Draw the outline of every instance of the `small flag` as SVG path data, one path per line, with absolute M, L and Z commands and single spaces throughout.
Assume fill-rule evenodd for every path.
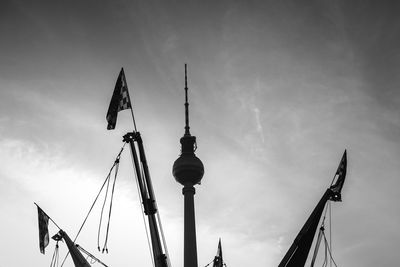
M 38 214 L 39 234 L 39 242 L 40 252 L 44 254 L 45 254 L 45 247 L 49 244 L 49 240 L 48 223 L 49 218 L 43 211 L 39 206 L 37 206 L 38 210 Z
M 337 170 L 336 174 L 340 176 L 339 177 L 338 179 L 344 179 L 346 175 L 347 165 L 347 155 L 346 150 L 345 150 L 340 163 Z
M 213 267 L 222 267 L 223 265 L 222 249 L 221 246 L 221 239 L 219 239 L 218 250 L 217 249 L 217 254 L 214 259 L 213 263 Z
M 132 108 L 130 99 L 126 80 L 123 68 L 122 68 L 120 72 L 116 83 L 111 101 L 109 107 L 106 118 L 108 123 L 107 129 L 110 130 L 115 129 L 115 127 L 117 120 L 117 115 L 119 111 L 126 109 Z
M 346 150 L 345 150 L 337 170 L 335 176 L 337 175 L 336 183 L 330 187 L 330 188 L 334 194 L 332 197 L 332 200 L 337 201 L 341 201 L 341 191 L 345 180 L 347 169 L 347 155 Z

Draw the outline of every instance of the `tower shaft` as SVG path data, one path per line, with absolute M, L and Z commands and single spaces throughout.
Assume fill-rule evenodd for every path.
M 195 190 L 194 186 L 185 186 L 182 191 L 184 198 L 184 267 L 198 267 L 197 256 L 196 234 L 195 219 L 194 198 Z

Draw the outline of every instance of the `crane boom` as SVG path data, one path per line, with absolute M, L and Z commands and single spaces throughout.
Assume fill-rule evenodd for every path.
M 169 267 L 170 265 L 166 250 L 166 245 L 161 238 L 160 233 L 162 234 L 161 222 L 160 221 L 157 212 L 157 206 L 153 189 L 146 158 L 144 150 L 143 143 L 140 133 L 135 131 L 126 134 L 124 137 L 124 141 L 130 144 L 133 162 L 136 173 L 136 177 L 139 189 L 144 212 L 147 218 L 151 240 L 151 246 L 155 267 Z

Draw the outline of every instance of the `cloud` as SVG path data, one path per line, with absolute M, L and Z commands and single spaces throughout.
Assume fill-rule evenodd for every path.
M 263 128 L 260 121 L 260 110 L 258 108 L 254 108 L 253 110 L 255 115 L 255 117 L 257 128 L 256 128 L 258 133 L 260 134 L 260 138 L 263 144 L 265 142 L 263 130 Z

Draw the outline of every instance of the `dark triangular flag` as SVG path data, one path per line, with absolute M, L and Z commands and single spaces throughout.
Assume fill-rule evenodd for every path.
M 331 199 L 334 201 L 341 201 L 341 191 L 345 180 L 347 169 L 347 155 L 346 150 L 345 150 L 337 170 L 335 176 L 337 176 L 336 182 L 330 188 L 333 193 L 333 195 Z
M 116 83 L 111 101 L 109 107 L 106 118 L 108 123 L 107 129 L 110 130 L 115 129 L 115 127 L 117 120 L 117 115 L 119 111 L 126 109 L 132 108 L 131 102 L 130 99 L 126 80 L 123 68 L 122 68 L 120 72 Z
M 213 263 L 213 267 L 222 267 L 223 265 L 222 249 L 221 246 L 221 239 L 219 239 L 217 254 L 214 259 Z
M 49 217 L 43 211 L 39 206 L 37 206 L 38 211 L 38 215 L 39 235 L 39 242 L 40 252 L 44 254 L 45 254 L 45 249 L 48 244 L 49 244 L 49 240 L 48 223 Z

